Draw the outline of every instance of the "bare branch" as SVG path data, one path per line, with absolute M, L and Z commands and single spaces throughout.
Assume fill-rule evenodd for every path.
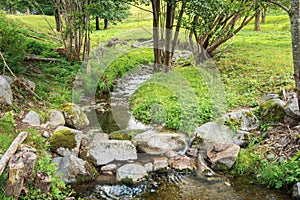
M 273 0 L 266 0 L 269 2 L 275 5 L 276 5 L 288 13 L 290 12 L 290 9 L 281 3 L 277 1 Z

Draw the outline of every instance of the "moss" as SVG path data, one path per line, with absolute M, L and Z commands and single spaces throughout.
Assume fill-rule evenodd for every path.
M 64 103 L 66 104 L 62 104 L 59 108 L 62 112 L 64 112 L 69 115 L 72 115 L 73 113 L 72 107 L 76 104 L 72 103 Z
M 114 132 L 113 134 L 112 132 L 109 136 L 109 139 L 118 140 L 130 140 L 132 139 L 130 135 L 128 133 L 124 132 Z
M 128 177 L 124 178 L 121 180 L 122 183 L 128 186 L 132 186 L 134 183 L 133 179 Z
M 63 129 L 61 130 L 53 133 L 53 134 L 50 138 L 49 143 L 50 141 L 50 147 L 51 151 L 55 151 L 54 152 L 60 147 L 68 148 L 70 150 L 76 147 L 76 144 L 75 133 L 68 129 Z
M 268 101 L 264 104 L 260 106 L 259 113 L 260 111 L 261 118 L 264 123 L 273 123 L 275 124 L 283 121 L 285 114 L 285 113 L 284 109 L 282 105 L 280 105 L 280 102 L 276 101 L 273 99 L 269 101 Z
M 96 178 L 99 174 L 95 168 L 90 164 L 87 162 L 85 163 L 85 167 L 86 169 L 88 174 L 86 175 L 82 175 L 76 176 L 76 180 L 79 182 L 82 182 L 92 180 Z

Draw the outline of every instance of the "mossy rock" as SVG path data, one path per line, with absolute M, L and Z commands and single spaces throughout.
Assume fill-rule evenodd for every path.
M 66 121 L 66 125 L 67 125 L 73 128 L 80 129 L 81 129 L 89 125 L 89 121 L 87 117 L 83 111 L 81 107 L 73 103 L 64 103 L 66 104 L 62 104 L 59 108 L 63 113 Z
M 66 128 L 59 131 L 54 132 L 50 138 L 49 142 L 50 144 L 50 150 L 54 152 L 57 152 L 57 149 L 61 147 L 69 149 L 70 151 L 76 147 L 76 137 L 75 139 L 76 134 L 70 130 Z
M 272 123 L 276 124 L 283 121 L 286 114 L 284 110 L 284 102 L 279 99 L 271 99 L 260 106 L 259 110 L 261 118 L 264 123 Z
M 109 136 L 109 139 L 114 140 L 130 140 L 133 138 L 128 134 L 130 133 L 122 132 L 113 132 L 115 133 L 111 133 Z

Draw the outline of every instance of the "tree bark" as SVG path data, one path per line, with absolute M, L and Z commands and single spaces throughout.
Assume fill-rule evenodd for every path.
M 108 19 L 104 19 L 104 29 L 107 30 L 108 28 Z
M 37 189 L 41 191 L 41 193 L 45 194 L 49 193 L 51 185 L 51 180 L 52 182 L 51 178 L 47 173 L 43 172 L 37 172 L 34 183 L 34 188 Z
M 26 133 L 28 132 L 21 132 L 14 140 L 7 151 L 6 152 L 3 156 L 0 161 L 0 175 L 1 175 L 11 157 L 14 155 L 17 150 L 19 144 L 21 144 L 26 138 L 28 134 Z
M 61 18 L 59 16 L 58 9 L 55 9 L 54 14 L 56 26 L 56 31 L 61 32 Z
M 6 193 L 6 196 L 14 197 L 14 198 L 18 199 L 23 189 L 24 181 L 24 175 L 23 177 L 24 171 L 24 163 L 20 162 L 19 163 L 15 163 L 10 165 L 9 170 L 9 178 L 7 182 L 5 193 Z
M 99 17 L 97 15 L 95 19 L 96 23 L 96 30 L 100 30 L 99 21 Z
M 291 3 L 291 8 L 289 12 L 290 20 L 291 24 L 292 42 L 293 63 L 294 65 L 294 76 L 296 87 L 295 89 L 297 94 L 299 109 L 300 107 L 300 21 L 299 23 L 300 17 L 300 0 L 292 0 Z
M 255 20 L 254 31 L 261 31 L 260 24 L 260 16 L 261 12 L 259 7 L 256 11 L 255 16 Z
M 266 20 L 267 10 L 265 7 L 263 10 L 261 21 L 262 24 L 264 24 Z
M 151 0 L 152 7 L 153 13 L 153 35 L 154 61 L 154 71 L 156 72 L 161 71 L 161 63 L 162 65 L 161 58 L 161 51 L 159 41 L 159 33 L 160 27 L 159 29 L 160 23 L 160 0 Z

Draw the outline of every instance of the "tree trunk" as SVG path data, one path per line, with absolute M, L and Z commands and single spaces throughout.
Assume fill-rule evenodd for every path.
M 260 13 L 260 9 L 259 7 L 256 11 L 255 16 L 255 20 L 254 31 L 261 31 L 260 24 L 260 17 L 261 11 Z
M 20 162 L 19 163 L 15 163 L 10 165 L 9 170 L 9 178 L 7 182 L 5 193 L 6 193 L 6 196 L 14 197 L 14 198 L 18 199 L 23 189 L 24 181 L 24 175 L 23 177 L 24 171 L 24 163 Z
M 153 15 L 153 39 L 154 57 L 154 71 L 156 72 L 161 71 L 161 63 L 162 65 L 161 58 L 161 53 L 159 37 L 160 23 L 160 0 L 151 0 Z
M 61 32 L 61 18 L 59 16 L 58 9 L 55 9 L 54 14 L 56 26 L 56 31 Z
M 294 63 L 294 75 L 296 87 L 295 89 L 297 94 L 299 109 L 300 107 L 300 21 L 299 23 L 300 15 L 300 0 L 292 0 L 291 3 L 291 9 L 289 13 L 291 25 L 292 41 L 293 65 Z
M 16 152 L 19 145 L 20 144 L 25 140 L 27 136 L 27 132 L 21 132 L 14 140 L 7 151 L 6 152 L 3 156 L 0 161 L 0 175 L 2 174 L 7 164 L 10 159 L 15 153 Z
M 107 30 L 108 28 L 108 19 L 104 19 L 104 29 Z
M 262 16 L 261 23 L 264 24 L 266 20 L 267 10 L 265 7 L 263 10 Z
M 99 21 L 99 17 L 97 15 L 95 19 L 96 23 L 96 30 L 100 30 Z

